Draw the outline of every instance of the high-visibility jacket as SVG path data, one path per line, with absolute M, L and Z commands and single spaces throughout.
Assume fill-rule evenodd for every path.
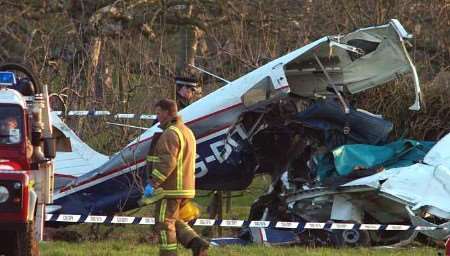
M 195 195 L 195 171 L 196 143 L 195 138 L 192 132 L 183 122 L 180 117 L 176 117 L 175 119 L 168 123 L 165 127 L 161 127 L 164 131 L 151 149 L 147 161 L 151 167 L 151 171 L 150 176 L 152 180 L 154 187 L 161 187 L 164 198 L 193 198 Z

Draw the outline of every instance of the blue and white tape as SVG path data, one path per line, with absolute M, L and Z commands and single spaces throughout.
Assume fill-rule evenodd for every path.
M 415 230 L 419 231 L 450 230 L 446 227 L 428 226 L 398 225 L 399 224 L 362 224 L 334 222 L 330 221 L 326 222 L 297 222 L 275 221 L 259 221 L 237 220 L 198 219 L 192 221 L 193 226 L 217 226 L 235 228 L 247 227 L 258 228 L 269 228 L 298 229 L 302 230 L 307 229 L 315 230 L 319 229 L 336 230 L 349 230 L 353 229 L 358 230 L 377 230 L 400 231 Z M 46 214 L 46 222 L 84 223 L 122 224 L 155 225 L 155 218 L 151 217 L 112 216 L 107 216 L 91 215 L 85 216 L 81 215 L 59 214 Z
M 71 110 L 73 111 L 69 111 L 64 115 L 62 111 L 53 111 L 57 116 L 61 116 L 76 117 L 94 117 L 111 116 L 116 119 L 129 119 L 150 120 L 154 120 L 156 119 L 156 115 L 143 114 L 123 113 L 111 113 L 110 111 L 100 110 Z

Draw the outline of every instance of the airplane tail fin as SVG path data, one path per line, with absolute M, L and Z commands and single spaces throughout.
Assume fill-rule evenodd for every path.
M 55 188 L 61 186 L 71 180 L 97 168 L 106 162 L 109 158 L 109 157 L 94 150 L 85 143 L 59 118 L 55 112 L 52 112 L 53 128 L 54 136 L 56 139 L 56 146 L 57 152 L 55 160 L 55 167 L 56 183 L 63 183 L 61 184 L 55 184 Z M 61 182 L 58 182 L 58 177 Z

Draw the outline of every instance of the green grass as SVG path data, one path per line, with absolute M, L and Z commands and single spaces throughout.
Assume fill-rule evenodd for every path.
M 224 211 L 224 219 L 246 219 L 248 215 L 251 203 L 260 195 L 265 191 L 270 182 L 270 178 L 262 176 L 259 176 L 255 178 L 253 182 L 246 191 L 234 192 L 232 194 L 231 202 L 232 206 L 229 212 Z M 99 230 L 96 234 L 101 237 L 105 237 L 104 234 L 108 233 L 107 239 L 112 239 L 123 240 L 132 242 L 139 241 L 146 241 L 151 233 L 152 227 L 147 225 L 137 225 L 123 224 L 119 225 L 115 224 L 109 225 L 99 225 Z M 95 234 L 91 232 L 93 225 L 98 225 L 100 224 L 80 224 L 78 225 L 72 225 L 65 228 L 63 230 L 77 233 L 81 235 L 83 240 L 94 240 Z M 208 191 L 198 191 L 197 196 L 194 200 L 201 209 L 201 218 L 208 218 L 207 206 L 211 197 L 206 195 L 211 193 Z M 141 216 L 150 217 L 154 216 L 154 205 L 149 205 L 141 208 L 122 213 L 119 213 L 115 215 L 128 216 Z M 239 229 L 223 229 L 223 235 L 232 235 Z M 202 231 L 208 228 L 200 227 L 194 227 L 199 234 L 206 234 Z M 217 234 L 217 228 L 214 228 L 212 234 Z
M 56 232 L 64 231 L 63 236 L 67 240 L 67 231 L 78 234 L 74 242 L 50 241 L 41 243 L 41 255 L 154 255 L 158 255 L 158 249 L 152 236 L 152 226 L 124 224 L 118 225 L 79 224 L 66 227 Z M 360 256 L 367 255 L 438 255 L 438 249 L 427 247 L 414 247 L 390 249 L 382 248 L 359 248 L 349 249 L 317 248 L 313 249 L 302 247 L 269 247 L 253 245 L 245 247 L 233 246 L 219 248 L 215 247 L 211 248 L 209 255 L 215 256 L 254 255 L 269 255 L 273 256 L 290 255 L 356 255 Z M 251 203 L 260 195 L 264 193 L 270 182 L 269 177 L 258 176 L 246 191 L 238 192 L 233 192 L 232 204 L 231 212 L 224 212 L 224 219 L 246 219 Z M 195 200 L 202 210 L 201 218 L 208 218 L 206 210 L 210 197 L 205 196 L 210 192 L 200 190 Z M 153 216 L 153 206 L 151 205 L 116 215 L 131 216 Z M 240 230 L 227 228 L 223 230 L 223 236 L 229 236 Z M 180 248 L 178 255 L 184 256 L 191 255 L 191 251 Z M 204 227 L 194 227 L 200 234 L 204 234 Z M 213 236 L 217 236 L 217 227 L 213 231 Z M 93 227 L 99 228 L 97 232 L 92 232 Z
M 232 256 L 247 255 L 245 256 L 256 255 L 261 256 L 268 255 L 273 256 L 296 255 L 315 255 L 319 256 L 326 255 L 340 255 L 344 256 L 351 255 L 356 255 L 360 256 L 367 255 L 396 255 L 401 256 L 422 255 L 426 256 L 439 254 L 437 249 L 426 247 L 401 249 L 371 248 L 340 249 L 324 248 L 315 248 L 315 249 L 300 247 L 274 247 L 252 246 L 241 247 L 239 246 L 228 246 L 230 247 L 210 248 L 210 256 Z M 46 242 L 41 244 L 41 255 L 51 256 L 74 255 L 72 256 L 83 255 L 90 255 L 94 256 L 107 255 L 157 255 L 158 251 L 157 247 L 148 245 L 131 243 L 129 241 L 117 240 L 112 241 L 90 242 L 78 243 L 56 242 Z M 178 249 L 179 255 L 184 256 L 192 255 L 190 251 L 185 249 Z

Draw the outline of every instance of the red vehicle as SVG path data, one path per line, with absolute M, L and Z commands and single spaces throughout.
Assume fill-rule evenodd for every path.
M 53 166 L 52 161 L 55 156 L 55 149 L 49 113 L 48 93 L 46 87 L 42 87 L 28 68 L 21 64 L 11 63 L 0 65 L 0 237 L 0 255 L 39 255 L 37 243 L 42 232 L 44 217 L 44 205 L 52 202 L 53 172 Z

